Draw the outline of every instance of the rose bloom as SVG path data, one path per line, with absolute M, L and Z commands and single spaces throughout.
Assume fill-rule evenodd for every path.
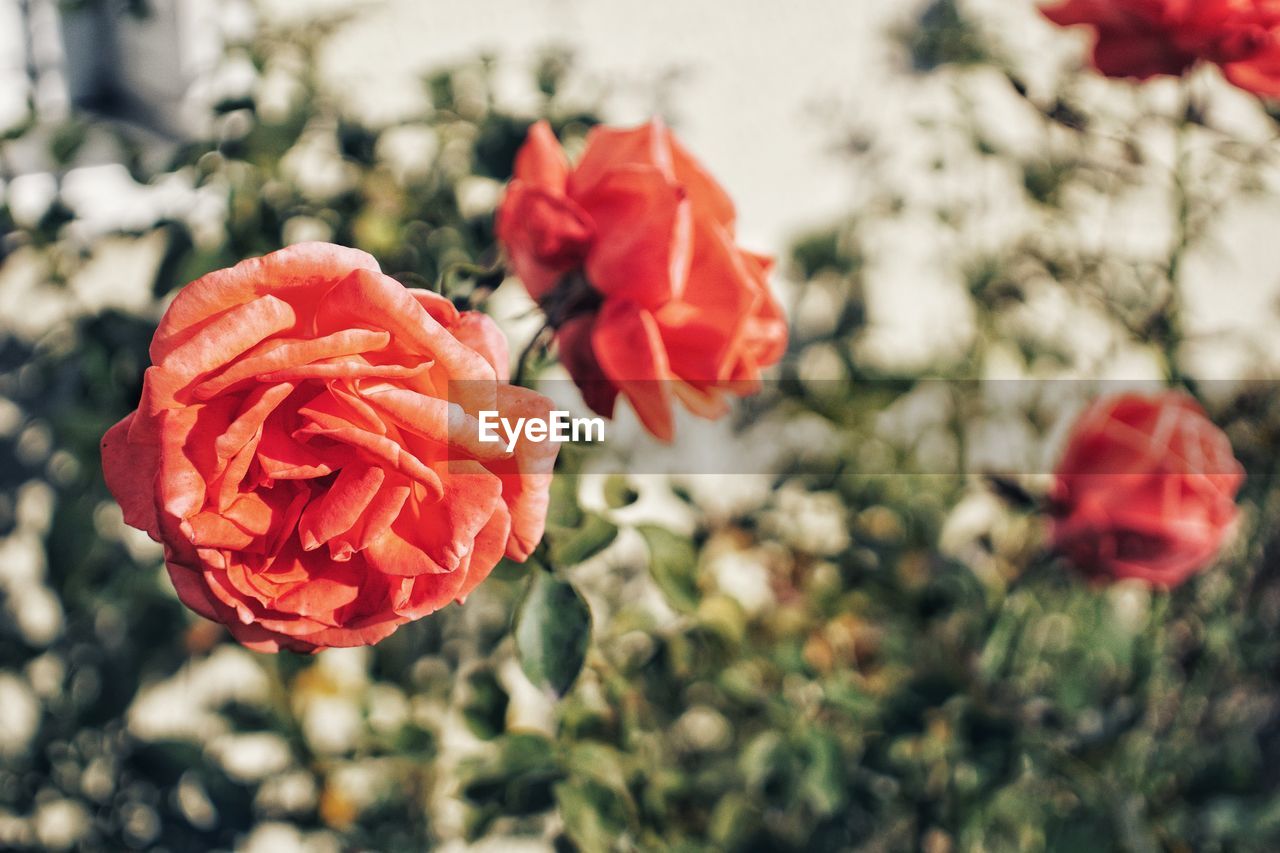
M 1237 86 L 1261 96 L 1280 97 L 1280 3 L 1275 0 L 1068 0 L 1041 10 L 1053 22 L 1063 26 L 1087 25 L 1097 33 L 1092 59 L 1096 68 L 1106 76 L 1145 79 L 1158 75 L 1181 75 L 1203 60 L 1221 66 L 1226 77 Z
M 572 169 L 546 121 L 534 124 L 516 159 L 514 177 L 498 212 L 496 228 L 514 270 L 555 328 L 561 359 L 594 411 L 611 417 L 619 394 L 627 398 L 648 430 L 668 442 L 673 434 L 673 403 L 677 400 L 699 415 L 716 418 L 728 410 L 727 394 L 745 395 L 758 390 L 760 370 L 778 361 L 786 347 L 786 322 L 766 283 L 772 260 L 737 247 L 734 235 L 735 209 L 729 197 L 658 120 L 635 129 L 593 128 L 577 166 Z
M 473 415 L 482 408 L 519 416 L 547 417 L 551 402 L 533 392 L 507 384 L 508 354 L 504 336 L 486 315 L 459 311 L 442 295 L 407 288 L 379 272 L 376 260 L 362 252 L 323 243 L 301 244 L 209 274 L 181 290 L 155 331 L 139 408 L 109 430 L 102 442 L 103 473 L 128 522 L 164 544 L 167 569 L 181 600 L 201 615 L 224 624 L 245 646 L 264 651 L 372 644 L 398 627 L 468 595 L 504 555 L 522 561 L 542 537 L 555 443 L 521 444 L 510 454 L 479 442 Z
M 1165 588 L 1178 585 L 1214 560 L 1236 517 L 1235 496 L 1244 479 L 1243 469 L 1234 457 L 1229 440 L 1191 397 L 1177 391 L 1157 395 L 1121 394 L 1095 401 L 1075 423 L 1056 473 L 1052 535 L 1055 548 L 1084 572 L 1108 578 L 1137 578 Z

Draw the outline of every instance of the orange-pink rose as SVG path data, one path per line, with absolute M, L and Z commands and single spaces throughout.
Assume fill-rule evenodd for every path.
M 1198 404 L 1184 393 L 1170 392 L 1154 396 L 1121 394 L 1093 402 L 1074 426 L 1057 470 L 1052 500 L 1055 510 L 1052 535 L 1056 549 L 1089 575 L 1113 578 L 1138 578 L 1163 587 L 1177 586 L 1215 559 L 1238 513 L 1234 500 L 1245 476 L 1225 433 L 1210 421 Z
M 556 444 L 522 442 L 509 454 L 499 445 L 479 443 L 472 418 L 482 409 L 513 417 L 546 417 L 551 403 L 538 394 L 507 384 L 508 358 L 505 337 L 485 315 L 459 311 L 439 294 L 407 288 L 381 273 L 374 259 L 361 251 L 325 244 L 301 244 L 209 274 L 180 291 L 155 332 L 140 407 L 111 429 L 101 442 L 105 478 L 129 522 L 163 544 L 168 572 L 183 603 L 225 626 L 245 645 L 267 652 L 369 644 L 471 592 L 503 557 L 525 559 L 542 536 Z
M 1041 10 L 1048 19 L 1062 26 L 1086 25 L 1096 33 L 1093 55 L 1094 66 L 1107 76 L 1145 79 L 1158 75 L 1182 75 L 1201 61 L 1219 65 L 1228 79 L 1241 88 L 1265 97 L 1280 97 L 1280 4 L 1273 0 L 1067 0 Z
M 635 129 L 593 128 L 578 164 L 572 168 L 547 122 L 535 123 L 517 157 L 514 176 L 497 216 L 497 233 L 517 274 L 556 328 L 561 359 L 594 411 L 611 417 L 618 395 L 626 397 L 648 430 L 666 441 L 673 435 L 673 405 L 678 401 L 705 418 L 727 412 L 727 395 L 752 393 L 758 388 L 761 370 L 780 360 L 788 335 L 782 311 L 770 293 L 767 278 L 773 261 L 740 248 L 735 241 L 735 207 L 724 191 L 658 120 Z

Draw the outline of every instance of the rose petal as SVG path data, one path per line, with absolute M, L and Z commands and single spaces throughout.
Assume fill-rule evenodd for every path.
M 515 180 L 508 186 L 495 220 L 495 233 L 506 250 L 512 268 L 534 301 L 542 301 L 547 297 L 565 274 L 581 266 L 589 251 L 593 236 L 593 227 L 590 216 L 575 202 L 558 191 L 552 192 Z
M 286 339 L 266 342 L 257 354 L 251 351 L 216 376 L 197 385 L 192 392 L 196 399 L 205 400 L 215 396 L 240 382 L 260 375 L 298 367 L 325 359 L 383 349 L 391 341 L 388 332 L 362 329 L 348 329 L 315 339 L 303 340 Z
M 367 466 L 348 466 L 341 469 L 332 485 L 308 505 L 299 522 L 298 533 L 304 550 L 313 551 L 333 538 L 348 531 L 354 526 L 376 496 L 386 477 L 383 469 Z
M 272 335 L 290 329 L 296 321 L 296 316 L 289 303 L 269 295 L 230 309 L 202 327 L 182 344 L 172 349 L 158 364 L 179 379 L 190 380 L 231 361 Z
M 548 122 L 541 119 L 530 127 L 523 143 L 517 153 L 514 164 L 514 177 L 531 185 L 558 193 L 563 194 L 569 171 L 568 161 Z
M 657 323 L 649 312 L 630 302 L 614 300 L 606 303 L 595 324 L 592 337 L 593 350 L 603 372 L 629 401 L 647 430 L 664 442 L 673 439 L 672 389 L 672 375 Z
M 693 247 L 692 211 L 682 188 L 672 183 L 655 167 L 635 165 L 617 168 L 604 175 L 590 190 L 576 198 L 595 224 L 596 239 L 585 265 L 587 277 L 595 288 L 610 298 L 626 298 L 651 309 L 682 295 L 688 279 Z
M 470 347 L 485 358 L 492 367 L 499 382 L 508 382 L 510 375 L 510 355 L 506 336 L 489 315 L 474 311 L 462 312 L 451 330 L 458 340 Z
M 593 411 L 612 419 L 619 389 L 610 378 L 606 376 L 597 359 L 592 341 L 597 318 L 596 314 L 585 314 L 567 320 L 559 329 L 556 336 L 557 346 L 560 361 L 581 391 L 585 402 Z
M 156 495 L 155 480 L 158 467 L 158 448 L 153 444 L 134 444 L 129 441 L 130 427 L 137 416 L 136 412 L 130 414 L 107 431 L 101 442 L 103 473 L 108 488 L 122 508 L 126 524 L 145 531 L 153 540 L 160 541 L 160 533 L 156 516 Z
M 377 263 L 373 257 L 362 251 L 324 243 L 300 243 L 262 257 L 248 259 L 231 268 L 213 272 L 183 288 L 165 312 L 151 344 L 150 355 L 153 364 L 159 364 L 209 319 L 239 305 L 270 293 L 288 301 L 297 292 L 312 292 L 311 301 L 318 300 L 326 282 L 334 284 L 355 269 L 379 270 Z
M 476 536 L 473 549 L 467 560 L 465 580 L 453 597 L 460 603 L 464 602 L 467 596 L 487 578 L 507 550 L 507 545 L 511 532 L 511 518 L 505 507 L 499 506 L 484 528 Z
M 499 476 L 502 482 L 502 498 L 510 518 L 509 538 L 506 544 L 506 556 L 519 562 L 527 559 L 543 536 L 549 502 L 549 489 L 559 445 L 552 442 L 532 442 L 522 436 L 518 440 L 513 458 L 484 463 L 486 468 Z M 516 386 L 502 386 L 499 391 L 499 405 L 506 418 L 548 418 L 552 407 L 551 401 L 536 392 Z
M 370 566 L 387 574 L 413 577 L 425 573 L 454 572 L 472 550 L 475 537 L 490 519 L 501 501 L 502 481 L 497 477 L 474 462 L 452 462 L 442 498 L 435 501 L 408 503 L 387 532 L 371 544 L 364 552 Z
M 583 155 L 568 178 L 567 194 L 575 199 L 592 192 L 616 169 L 636 166 L 653 169 L 660 175 L 664 183 L 674 186 L 677 179 L 673 154 L 670 144 L 670 135 L 659 121 L 655 121 L 635 128 L 627 129 L 598 125 L 589 130 Z

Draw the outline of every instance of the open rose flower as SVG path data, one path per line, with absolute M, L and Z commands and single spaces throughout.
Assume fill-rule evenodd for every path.
M 1042 10 L 1050 20 L 1062 26 L 1087 25 L 1097 34 L 1092 58 L 1096 68 L 1106 76 L 1145 79 L 1158 75 L 1181 75 L 1201 61 L 1219 65 L 1228 79 L 1238 87 L 1265 97 L 1280 97 L 1280 4 L 1272 0 L 1068 0 Z
M 787 337 L 785 320 L 766 283 L 772 260 L 738 248 L 734 234 L 735 208 L 726 194 L 659 121 L 635 129 L 593 128 L 577 166 L 572 169 L 546 121 L 533 126 L 515 161 L 515 174 L 497 216 L 497 232 L 515 271 L 556 329 L 561 359 L 594 411 L 611 417 L 619 393 L 629 401 L 648 430 L 664 440 L 672 439 L 674 401 L 705 417 L 717 417 L 727 410 L 726 394 L 746 395 L 758 389 L 760 371 L 782 357 Z
M 168 572 L 183 603 L 225 626 L 245 645 L 264 651 L 372 644 L 402 625 L 463 598 L 485 578 L 503 555 L 523 560 L 542 537 L 555 444 L 522 442 L 512 453 L 479 441 L 473 418 L 479 410 L 546 418 L 551 403 L 538 394 L 507 384 L 508 356 L 504 336 L 485 315 L 459 312 L 439 294 L 406 288 L 380 272 L 373 258 L 358 250 L 316 243 L 298 245 L 205 276 L 180 291 L 156 330 L 139 408 L 106 433 L 102 443 L 104 475 L 128 522 L 164 544 Z
M 1170 392 L 1151 397 L 1135 394 L 1114 395 L 1094 402 L 1075 423 L 1057 471 L 1052 500 L 1055 510 L 1052 536 L 1056 549 L 1087 573 L 1110 578 L 1137 578 L 1165 588 L 1180 584 L 1215 558 L 1237 515 L 1234 498 L 1244 479 L 1243 469 L 1234 457 L 1228 437 L 1208 419 L 1199 405 L 1184 393 Z

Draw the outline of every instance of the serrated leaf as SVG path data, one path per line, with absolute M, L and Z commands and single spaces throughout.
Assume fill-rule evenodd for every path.
M 587 605 L 572 585 L 545 572 L 535 572 L 517 610 L 514 637 L 522 669 L 531 682 L 560 696 L 565 694 L 576 679 L 584 663 L 591 633 L 591 615 Z
M 672 606 L 683 612 L 692 612 L 697 608 L 699 599 L 696 573 L 697 557 L 696 548 L 690 540 L 658 526 L 644 525 L 638 528 L 649 548 L 651 576 Z

